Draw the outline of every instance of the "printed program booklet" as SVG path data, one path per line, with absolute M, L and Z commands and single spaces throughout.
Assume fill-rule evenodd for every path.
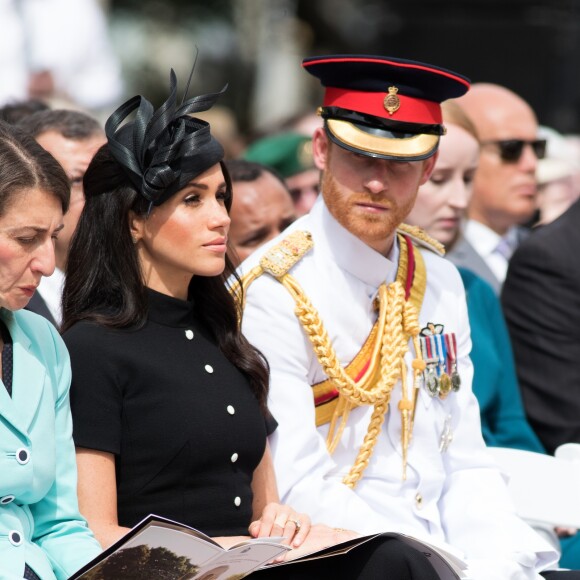
M 426 555 L 443 580 L 454 580 L 465 578 L 464 571 L 465 567 L 462 561 L 445 551 L 411 537 L 395 533 L 377 534 L 361 537 L 314 552 L 295 559 L 278 563 L 271 563 L 273 559 L 290 550 L 288 546 L 280 544 L 283 538 L 256 538 L 245 540 L 227 549 L 223 548 L 208 536 L 195 529 L 171 520 L 152 514 L 145 518 L 118 541 L 70 577 L 69 580 L 116 580 L 120 579 L 135 580 L 145 578 L 162 578 L 166 580 L 239 580 L 255 570 L 265 566 L 298 565 L 309 560 L 343 554 L 377 537 L 396 537 L 418 549 Z

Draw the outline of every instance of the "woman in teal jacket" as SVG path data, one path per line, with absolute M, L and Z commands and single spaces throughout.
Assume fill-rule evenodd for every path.
M 49 276 L 54 270 L 54 239 L 62 228 L 63 214 L 68 208 L 70 185 L 64 172 L 57 162 L 33 140 L 0 122 L 0 329 L 2 356 L 0 394 L 0 579 L 7 580 L 26 578 L 47 580 L 66 578 L 100 552 L 100 547 L 78 511 L 76 488 L 76 467 L 68 396 L 71 378 L 68 354 L 55 328 L 42 317 L 22 309 L 28 302 L 43 276 Z
M 473 390 L 479 402 L 482 433 L 487 445 L 497 447 L 505 447 L 545 453 L 543 446 L 526 419 L 517 380 L 509 335 L 499 300 L 491 286 L 484 280 L 466 268 L 458 268 L 465 287 L 473 348 L 470 355 L 474 366 Z

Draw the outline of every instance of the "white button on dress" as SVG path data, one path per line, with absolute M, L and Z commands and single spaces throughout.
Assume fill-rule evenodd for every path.
M 231 457 L 231 462 L 234 463 L 238 460 L 238 453 L 233 453 Z
M 239 507 L 241 504 L 241 498 L 238 496 L 236 496 L 234 500 L 234 503 L 236 507 Z
M 227 407 L 227 411 L 230 415 L 234 415 L 235 413 L 235 409 L 232 405 L 228 405 Z
M 211 375 L 214 371 L 214 370 L 212 366 L 208 364 L 206 364 L 204 368 L 205 368 L 206 372 L 210 373 Z
M 187 329 L 186 331 L 185 329 L 185 335 L 188 340 L 192 340 L 194 337 L 194 333 L 191 329 Z

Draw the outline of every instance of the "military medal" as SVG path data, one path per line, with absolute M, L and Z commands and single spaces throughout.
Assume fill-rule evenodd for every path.
M 457 392 L 460 388 L 461 384 L 461 379 L 459 374 L 457 370 L 457 346 L 455 333 L 450 333 L 445 335 L 445 338 L 450 365 L 451 371 L 451 382 L 453 391 Z
M 451 391 L 452 387 L 452 383 L 449 373 L 448 375 L 447 360 L 447 352 L 444 335 L 440 334 L 435 334 L 433 337 L 435 341 L 436 351 L 438 360 L 439 376 L 439 396 L 441 399 L 445 399 Z
M 441 453 L 445 453 L 448 449 L 449 446 L 453 440 L 453 432 L 451 428 L 451 415 L 448 415 L 445 420 L 442 433 L 441 432 L 439 450 Z
M 450 376 L 446 372 L 442 372 L 439 380 L 440 382 L 439 395 L 441 399 L 445 399 L 452 390 L 452 384 Z
M 420 336 L 419 341 L 422 357 L 426 365 L 425 370 L 423 373 L 423 381 L 424 385 L 431 397 L 437 396 L 439 392 L 439 378 L 437 372 L 438 359 L 435 355 L 435 347 L 432 336 Z
M 427 363 L 426 374 L 424 379 L 425 381 L 425 385 L 430 395 L 434 397 L 438 395 L 440 386 L 439 383 L 439 379 L 436 372 L 436 362 Z

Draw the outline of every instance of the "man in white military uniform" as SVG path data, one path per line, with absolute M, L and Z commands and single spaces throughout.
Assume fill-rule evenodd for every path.
M 470 336 L 463 286 L 454 266 L 437 255 L 439 249 L 420 232 L 400 226 L 415 200 L 417 188 L 428 179 L 433 168 L 442 127 L 440 101 L 462 95 L 469 87 L 467 78 L 423 63 L 380 57 L 332 56 L 306 59 L 302 65 L 327 87 L 321 113 L 325 126 L 315 131 L 312 144 L 317 165 L 322 171 L 321 196 L 310 213 L 293 224 L 283 234 L 253 254 L 240 266 L 245 285 L 244 334 L 267 357 L 271 370 L 270 409 L 280 425 L 271 439 L 281 498 L 317 521 L 363 533 L 397 531 L 427 540 L 459 555 L 468 563 L 468 577 L 478 580 L 540 578 L 540 571 L 555 565 L 558 554 L 515 514 L 506 486 L 481 437 L 478 405 L 471 389 Z M 575 576 L 576 572 L 546 572 L 547 576 Z

